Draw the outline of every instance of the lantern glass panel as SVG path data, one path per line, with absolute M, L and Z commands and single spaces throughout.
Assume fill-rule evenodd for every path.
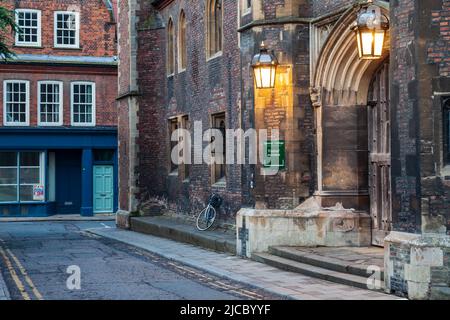
M 374 56 L 381 56 L 382 54 L 383 46 L 384 42 L 385 32 L 384 30 L 376 30 L 375 33 L 375 39 L 374 52 Z
M 362 50 L 363 56 L 370 56 L 372 55 L 373 41 L 373 35 L 372 31 L 368 30 L 362 30 L 364 31 L 360 31 L 361 37 L 362 46 Z

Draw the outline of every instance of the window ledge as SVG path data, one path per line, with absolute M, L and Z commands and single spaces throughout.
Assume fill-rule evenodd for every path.
M 177 176 L 178 178 L 178 168 L 177 170 L 171 171 L 169 174 L 169 176 Z
M 40 49 L 41 49 L 45 48 L 40 44 L 14 44 L 14 46 L 12 47 L 23 48 Z
M 223 54 L 223 52 L 221 51 L 218 52 L 208 57 L 206 61 L 208 62 L 209 61 L 217 58 L 222 56 Z
M 226 188 L 226 182 L 225 178 L 223 178 L 213 184 L 212 187 L 219 188 Z
M 82 51 L 82 48 L 80 47 L 71 47 L 57 46 L 53 46 L 53 49 L 62 50 L 67 50 L 78 51 Z

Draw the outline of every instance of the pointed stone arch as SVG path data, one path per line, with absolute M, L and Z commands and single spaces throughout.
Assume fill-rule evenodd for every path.
M 361 8 L 361 4 L 356 4 L 345 12 L 335 24 L 321 50 L 317 62 L 312 80 L 311 97 L 315 109 L 317 138 L 317 169 L 318 185 L 316 193 L 323 207 L 332 206 L 341 201 L 345 207 L 363 210 L 368 210 L 369 202 L 367 174 L 368 164 L 367 124 L 367 113 L 368 93 L 373 74 L 389 54 L 389 35 L 386 39 L 383 58 L 379 60 L 360 60 L 358 56 L 357 44 L 351 27 L 356 19 L 357 13 Z M 386 16 L 389 16 L 389 3 L 382 1 L 374 1 Z

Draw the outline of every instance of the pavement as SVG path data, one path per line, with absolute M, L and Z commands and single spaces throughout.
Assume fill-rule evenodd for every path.
M 115 214 L 96 214 L 95 216 L 89 217 L 82 216 L 78 214 L 69 214 L 67 215 L 56 215 L 44 217 L 0 217 L 0 223 L 3 222 L 41 222 L 62 221 L 115 221 Z
M 211 251 L 195 246 L 149 235 L 113 228 L 105 228 L 101 229 L 90 229 L 89 232 L 98 236 L 118 241 L 142 249 L 160 256 L 206 272 L 210 274 L 246 284 L 289 299 L 310 300 L 397 300 L 402 299 L 395 296 L 334 283 L 282 270 L 257 262 L 241 258 L 230 254 Z

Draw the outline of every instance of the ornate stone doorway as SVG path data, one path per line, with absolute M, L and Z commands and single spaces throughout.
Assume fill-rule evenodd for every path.
M 369 156 L 369 182 L 370 212 L 372 220 L 372 244 L 378 246 L 383 246 L 385 238 L 391 229 L 392 224 L 391 197 L 391 174 L 390 121 L 389 94 L 389 63 L 387 58 L 375 73 L 369 88 L 368 101 L 368 134 Z

